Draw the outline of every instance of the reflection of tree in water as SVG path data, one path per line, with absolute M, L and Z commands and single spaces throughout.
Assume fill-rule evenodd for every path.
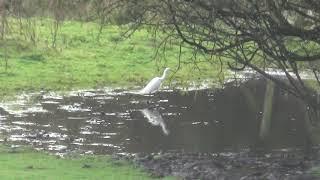
M 176 111 L 181 112 L 180 117 L 176 117 L 175 121 L 185 124 L 183 128 L 170 124 L 170 128 L 174 129 L 172 138 L 176 138 L 176 142 L 181 142 L 188 138 L 189 142 L 185 141 L 186 145 L 191 145 L 191 141 L 193 141 L 194 146 L 205 148 L 204 150 L 220 150 L 226 148 L 235 150 L 239 148 L 258 147 L 262 146 L 268 149 L 304 146 L 307 134 L 304 125 L 304 105 L 302 101 L 284 92 L 278 86 L 274 90 L 274 97 L 273 110 L 269 115 L 272 121 L 268 129 L 269 135 L 264 140 L 260 139 L 259 135 L 261 128 L 261 122 L 263 115 L 263 109 L 265 98 L 266 84 L 264 80 L 250 80 L 237 87 L 232 84 L 226 85 L 225 89 L 209 91 L 190 92 L 183 96 L 170 95 L 169 101 L 178 107 L 186 107 Z
M 305 125 L 305 105 L 301 100 L 294 97 L 273 84 L 272 82 L 263 80 L 250 80 L 239 87 L 243 89 L 240 95 L 245 97 L 242 102 L 244 107 L 245 106 L 249 107 L 248 112 L 246 112 L 255 115 L 251 122 L 258 122 L 257 130 L 257 142 L 265 144 L 265 147 L 271 148 L 274 147 L 292 147 L 296 146 L 305 147 L 305 142 L 306 138 L 309 139 Z

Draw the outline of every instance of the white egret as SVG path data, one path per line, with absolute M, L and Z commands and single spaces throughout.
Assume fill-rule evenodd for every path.
M 161 86 L 162 82 L 165 78 L 167 74 L 170 69 L 171 68 L 165 68 L 165 69 L 162 76 L 160 77 L 156 77 L 151 80 L 139 93 L 140 94 L 150 94 L 154 93 L 159 90 L 160 86 Z

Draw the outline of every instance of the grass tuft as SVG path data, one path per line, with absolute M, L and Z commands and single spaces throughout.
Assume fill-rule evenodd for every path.
M 146 180 L 153 179 L 150 175 L 137 168 L 125 161 L 118 161 L 112 160 L 109 156 L 87 155 L 74 158 L 69 157 L 65 158 L 61 158 L 57 156 L 49 155 L 43 152 L 37 152 L 28 148 L 20 148 L 12 150 L 10 147 L 0 146 L 0 162 L 1 164 L 0 169 L 1 179 L 7 180 L 14 179 L 32 179 L 51 180 L 62 179 L 66 180 L 71 179 L 89 179 L 128 180 Z M 176 179 L 173 177 L 168 177 L 164 179 Z

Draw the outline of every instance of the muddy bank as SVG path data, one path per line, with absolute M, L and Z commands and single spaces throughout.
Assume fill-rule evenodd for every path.
M 320 178 L 310 173 L 310 168 L 319 165 L 319 157 L 315 154 L 319 154 L 313 151 L 312 155 L 306 155 L 302 152 L 291 152 L 287 151 L 283 152 L 279 151 L 280 152 L 275 152 L 263 154 L 249 152 L 235 153 L 206 154 L 196 153 L 172 152 L 152 154 L 139 153 L 134 155 L 114 155 L 114 159 L 123 159 L 128 160 L 148 171 L 155 177 L 172 176 L 182 177 L 183 179 L 220 180 L 259 180 L 263 179 L 268 180 L 314 180 Z

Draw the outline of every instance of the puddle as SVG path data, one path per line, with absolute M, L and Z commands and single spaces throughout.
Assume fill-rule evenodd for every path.
M 106 154 L 117 153 L 154 152 L 174 150 L 189 152 L 234 152 L 246 149 L 263 149 L 267 150 L 297 148 L 302 148 L 306 145 L 307 133 L 304 127 L 303 119 L 305 115 L 303 104 L 297 99 L 277 88 L 276 89 L 270 134 L 263 142 L 259 137 L 259 131 L 262 115 L 262 110 L 265 87 L 265 82 L 261 80 L 250 80 L 239 86 L 233 86 L 231 82 L 222 89 L 190 91 L 186 92 L 166 91 L 159 92 L 151 96 L 144 96 L 129 94 L 125 91 L 100 90 L 80 91 L 71 92 L 66 95 L 60 95 L 56 93 L 39 93 L 21 96 L 16 102 L 0 103 L 0 133 L 15 145 L 31 145 L 38 149 L 42 149 L 61 154 L 70 151 L 80 151 L 86 153 Z

